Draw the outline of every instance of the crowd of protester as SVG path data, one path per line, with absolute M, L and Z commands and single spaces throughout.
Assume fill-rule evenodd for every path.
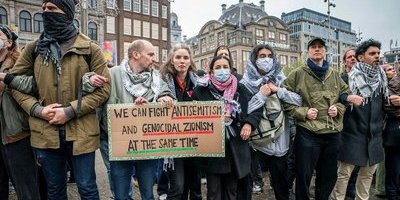
M 11 180 L 18 199 L 27 200 L 49 199 L 54 200 L 68 199 L 66 182 L 75 182 L 81 199 L 101 199 L 96 183 L 95 162 L 95 151 L 100 148 L 108 176 L 112 198 L 119 200 L 132 199 L 132 187 L 139 187 L 141 199 L 148 200 L 156 199 L 152 188 L 157 183 L 157 198 L 172 200 L 202 200 L 201 183 L 207 181 L 207 200 L 252 200 L 252 193 L 263 192 L 265 170 L 269 172 L 272 189 L 276 200 L 309 200 L 311 179 L 315 176 L 315 199 L 319 200 L 352 198 L 359 199 L 368 199 L 371 185 L 376 171 L 376 195 L 398 200 L 400 167 L 400 80 L 393 65 L 379 65 L 381 42 L 372 39 L 364 41 L 355 48 L 349 49 L 343 55 L 344 72 L 340 74 L 326 59 L 328 46 L 322 38 L 314 38 L 307 43 L 307 59 L 304 65 L 295 69 L 289 74 L 284 74 L 274 48 L 268 45 L 257 45 L 252 50 L 243 75 L 237 73 L 228 46 L 221 46 L 216 49 L 207 71 L 200 70 L 195 66 L 191 50 L 186 44 L 179 44 L 171 48 L 167 61 L 158 70 L 154 68 L 156 54 L 154 46 L 147 40 L 135 40 L 129 46 L 126 58 L 119 65 L 109 68 L 98 45 L 80 32 L 73 23 L 76 5 L 74 0 L 44 0 L 42 5 L 44 31 L 37 40 L 26 45 L 22 51 L 18 47 L 18 35 L 5 25 L 0 25 L 0 129 L 1 133 L 0 154 L 0 199 L 8 199 Z M 225 156 L 201 158 L 195 157 L 116 161 L 109 161 L 108 126 L 106 112 L 108 104 L 133 103 L 139 105 L 156 101 L 170 108 L 176 102 L 189 101 L 223 101 Z

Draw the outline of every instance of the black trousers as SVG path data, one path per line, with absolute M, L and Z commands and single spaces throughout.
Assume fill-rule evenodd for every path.
M 238 180 L 235 174 L 233 173 L 223 174 L 219 174 L 207 173 L 207 200 L 237 200 L 237 192 Z
M 399 189 L 400 165 L 400 147 L 385 147 L 385 167 L 386 171 L 385 182 L 385 187 L 387 198 L 389 200 L 397 200 L 398 198 Z
M 273 156 L 268 155 L 261 152 L 259 153 L 260 157 L 260 162 L 265 162 L 266 166 L 270 173 L 271 186 L 272 186 L 274 191 L 275 197 L 275 199 L 280 200 L 288 200 L 289 198 L 289 190 L 288 173 L 287 154 L 281 157 Z
M 14 185 L 18 198 L 18 199 L 31 200 L 39 200 L 40 196 L 38 184 L 38 177 L 37 168 L 32 149 L 30 145 L 30 136 L 11 144 L 3 145 L 0 141 L 0 200 L 8 199 L 8 190 L 9 178 Z
M 314 170 L 316 170 L 315 193 L 315 200 L 328 200 L 331 192 L 335 185 L 337 178 L 337 162 L 339 143 L 339 133 L 323 134 L 316 134 L 302 127 L 298 126 L 297 127 L 295 142 L 295 146 L 296 178 L 296 199 L 303 200 L 309 200 L 309 188 Z
M 196 161 L 196 158 L 175 158 L 174 161 L 174 170 L 168 170 L 168 176 L 170 184 L 167 199 L 170 200 L 187 200 L 189 195 L 191 200 L 202 200 L 201 193 L 201 179 L 200 168 Z

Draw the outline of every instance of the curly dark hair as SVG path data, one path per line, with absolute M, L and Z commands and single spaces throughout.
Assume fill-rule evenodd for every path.
M 359 61 L 358 58 L 359 55 L 363 55 L 368 49 L 368 48 L 372 46 L 381 49 L 381 43 L 378 41 L 373 39 L 369 39 L 369 40 L 364 41 L 359 45 L 358 46 L 355 51 L 355 55 L 357 60 Z
M 276 58 L 276 54 L 272 47 L 266 44 L 262 44 L 255 46 L 250 53 L 249 59 L 252 64 L 257 67 L 256 62 L 259 51 L 263 49 L 267 49 L 271 51 L 273 59 L 274 59 L 275 62 Z

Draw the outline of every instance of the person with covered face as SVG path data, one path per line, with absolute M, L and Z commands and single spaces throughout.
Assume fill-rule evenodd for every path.
M 224 101 L 224 105 L 223 109 L 225 126 L 225 157 L 219 158 L 205 158 L 203 164 L 207 178 L 207 199 L 212 200 L 220 200 L 237 199 L 238 191 L 238 180 L 246 176 L 250 173 L 250 165 L 251 159 L 249 146 L 247 141 L 251 130 L 241 131 L 244 123 L 253 123 L 247 116 L 241 116 L 241 107 L 248 103 L 240 96 L 241 92 L 245 93 L 246 88 L 239 86 L 237 79 L 231 72 L 230 60 L 224 54 L 213 58 L 210 64 L 210 73 L 202 79 L 198 81 L 198 85 L 194 90 L 192 96 L 193 100 L 202 101 L 216 101 L 214 100 Z M 259 108 L 259 114 L 263 111 Z
M 243 130 L 250 130 L 258 127 L 262 123 L 261 116 L 256 111 L 264 106 L 268 101 L 272 101 L 272 95 L 276 94 L 277 100 L 298 106 L 302 106 L 302 98 L 297 94 L 290 91 L 280 86 L 286 78 L 278 61 L 274 50 L 268 45 L 258 45 L 251 51 L 249 60 L 243 78 L 240 82 L 251 92 L 248 95 L 244 95 L 244 101 L 249 103 L 242 109 L 247 111 L 246 115 L 255 120 L 254 127 L 251 127 L 250 124 L 245 124 Z M 284 128 L 279 130 L 281 133 L 276 133 L 277 137 L 273 139 L 274 141 L 262 146 L 256 143 L 252 143 L 252 147 L 259 152 L 260 158 L 260 162 L 265 162 L 271 176 L 271 184 L 274 190 L 275 198 L 279 200 L 289 200 L 288 166 L 287 161 L 287 153 L 289 149 L 290 136 L 289 135 L 289 119 L 285 118 L 284 125 L 283 123 Z
M 341 78 L 339 73 L 331 68 L 325 59 L 326 53 L 326 46 L 325 41 L 320 38 L 314 38 L 308 42 L 308 58 L 305 66 L 297 69 L 290 74 L 282 85 L 288 90 L 295 92 L 301 96 L 303 102 L 301 106 L 283 103 L 288 113 L 296 119 L 297 124 L 295 141 L 296 183 L 295 195 L 297 199 L 305 200 L 310 198 L 309 188 L 312 176 L 315 168 L 316 173 L 315 194 L 315 199 L 327 200 L 336 182 L 337 174 L 337 154 L 339 146 L 339 134 L 343 127 L 343 118 L 345 110 L 343 103 L 350 102 L 360 106 L 362 99 L 354 95 L 349 95 L 348 87 Z
M 110 84 L 106 83 L 101 87 L 96 88 L 93 92 L 83 96 L 81 80 L 84 74 L 90 71 L 109 79 L 110 75 L 100 47 L 78 31 L 73 22 L 75 15 L 75 0 L 44 0 L 42 4 L 44 30 L 39 39 L 26 45 L 15 65 L 10 72 L 14 75 L 33 75 L 37 91 L 34 95 L 12 92 L 13 96 L 25 111 L 30 115 L 29 122 L 31 133 L 31 144 L 35 149 L 37 158 L 43 169 L 46 179 L 48 194 L 48 199 L 67 199 L 67 158 L 71 156 L 74 167 L 74 172 L 79 194 L 81 199 L 100 199 L 96 182 L 95 165 L 95 152 L 99 145 L 99 127 L 95 108 L 103 104 L 108 98 L 110 94 Z

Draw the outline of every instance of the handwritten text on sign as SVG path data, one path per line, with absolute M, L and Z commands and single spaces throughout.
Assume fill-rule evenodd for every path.
M 159 103 L 139 105 L 129 104 L 112 104 L 107 106 L 110 155 L 110 160 L 133 160 L 150 159 L 164 157 L 191 157 L 195 156 L 208 157 L 219 157 L 224 156 L 224 135 L 223 122 L 224 118 L 222 112 L 223 102 L 213 101 L 209 102 L 184 102 L 176 103 L 171 109 Z

